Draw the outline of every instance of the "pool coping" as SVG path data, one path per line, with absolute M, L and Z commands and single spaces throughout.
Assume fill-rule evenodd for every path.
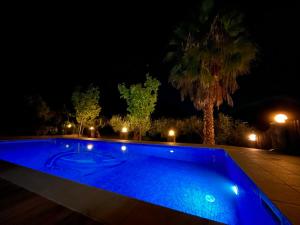
M 300 157 L 291 156 L 276 154 L 265 151 L 259 149 L 238 147 L 232 146 L 216 145 L 212 146 L 208 145 L 184 143 L 157 142 L 147 141 L 140 142 L 138 141 L 102 138 L 80 138 L 72 136 L 57 136 L 55 137 L 52 136 L 48 137 L 44 137 L 41 139 L 56 138 L 60 138 L 75 139 L 107 141 L 112 142 L 132 143 L 171 146 L 184 146 L 200 148 L 205 148 L 205 147 L 217 149 L 224 149 L 239 166 L 254 182 L 282 212 L 282 213 L 288 217 L 293 224 L 300 224 L 300 215 L 298 215 L 300 210 L 300 183 L 293 184 L 288 178 L 293 175 L 294 176 L 300 177 Z M 36 139 L 36 137 L 29 137 L 29 139 L 34 138 Z M 281 163 L 277 163 L 279 159 Z

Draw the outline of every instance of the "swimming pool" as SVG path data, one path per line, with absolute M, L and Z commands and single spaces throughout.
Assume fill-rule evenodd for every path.
M 150 203 L 200 217 L 227 224 L 290 224 L 286 218 L 256 186 L 237 165 L 224 150 L 203 148 L 170 146 L 99 141 L 60 139 L 49 139 L 45 140 L 9 141 L 0 142 L 0 159 L 80 183 L 116 193 Z

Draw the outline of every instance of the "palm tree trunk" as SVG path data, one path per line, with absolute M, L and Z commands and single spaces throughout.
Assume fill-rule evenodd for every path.
M 213 103 L 208 103 L 204 106 L 203 110 L 204 114 L 204 122 L 203 133 L 204 137 L 203 144 L 213 145 L 215 144 L 214 123 L 214 117 L 213 115 L 214 107 Z

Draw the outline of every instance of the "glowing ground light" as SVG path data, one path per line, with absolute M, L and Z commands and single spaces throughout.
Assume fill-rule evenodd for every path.
M 128 128 L 127 127 L 123 127 L 121 130 L 122 133 L 127 133 L 128 132 Z
M 92 130 L 96 129 L 92 126 L 88 129 Z
M 94 146 L 92 145 L 94 144 L 88 144 L 87 147 L 88 150 L 92 150 Z
M 239 192 L 238 187 L 237 185 L 233 185 L 232 188 L 232 190 L 237 196 Z
M 170 153 L 174 153 L 174 150 L 170 150 Z
M 206 201 L 211 203 L 215 202 L 215 197 L 212 195 L 206 195 L 205 197 Z
M 121 149 L 123 152 L 127 150 L 127 148 L 124 144 L 123 146 L 122 144 Z
M 175 136 L 175 131 L 171 129 L 171 130 L 168 131 L 168 136 Z
M 72 126 L 72 124 L 68 124 L 67 127 L 67 128 L 71 128 Z
M 257 135 L 253 133 L 248 136 L 248 140 L 253 141 L 253 142 L 257 140 Z
M 280 123 L 285 123 L 288 118 L 285 114 L 277 114 L 277 116 L 276 114 L 274 118 L 275 122 Z

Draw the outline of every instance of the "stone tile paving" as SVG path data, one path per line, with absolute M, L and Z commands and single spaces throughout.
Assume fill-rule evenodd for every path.
M 284 155 L 266 151 L 254 149 L 223 146 L 222 146 L 259 187 L 281 210 L 291 221 L 294 224 L 300 224 L 300 157 Z

